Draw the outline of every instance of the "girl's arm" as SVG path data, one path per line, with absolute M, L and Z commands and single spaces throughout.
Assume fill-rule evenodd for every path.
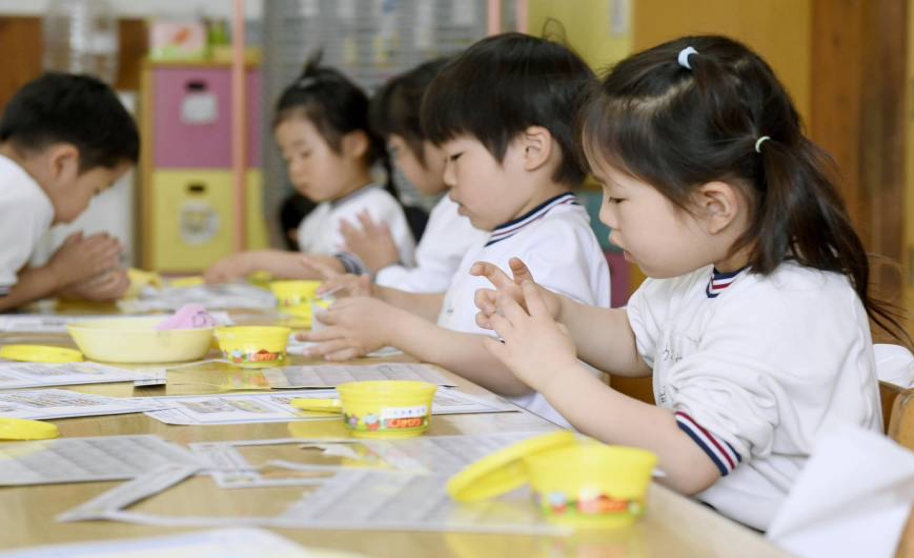
M 499 298 L 499 313 L 492 316 L 492 325 L 504 339 L 504 343 L 489 339 L 485 341 L 486 347 L 525 383 L 545 396 L 551 405 L 579 430 L 604 442 L 645 448 L 657 454 L 660 468 L 668 475 L 662 481 L 681 492 L 691 494 L 704 490 L 719 478 L 720 472 L 711 460 L 679 426 L 672 410 L 649 405 L 620 394 L 589 374 L 578 362 L 575 353 L 575 346 L 565 327 L 555 322 L 550 315 L 545 301 L 533 284 L 528 282 L 523 285 L 523 293 L 527 308 L 526 312 L 512 297 Z
M 480 311 L 476 321 L 481 327 L 492 329 L 491 318 L 495 313 L 499 298 L 510 298 L 524 307 L 524 298 L 521 286 L 528 282 L 539 294 L 549 315 L 564 324 L 574 341 L 579 357 L 596 368 L 616 375 L 627 376 L 649 376 L 652 372 L 640 356 L 624 309 L 609 309 L 577 303 L 569 298 L 550 291 L 536 284 L 528 268 L 519 258 L 512 258 L 509 262 L 513 277 L 511 278 L 496 266 L 486 262 L 477 262 L 471 270 L 472 274 L 486 277 L 496 289 L 482 289 L 476 292 L 475 302 Z
M 204 273 L 205 282 L 212 283 L 223 282 L 238 278 L 243 278 L 256 271 L 266 271 L 277 277 L 292 279 L 320 279 L 321 275 L 301 265 L 302 253 L 277 250 L 259 250 L 244 252 L 223 258 L 208 268 Z M 339 272 L 345 271 L 342 264 L 336 257 L 322 254 L 308 254 L 309 258 Z

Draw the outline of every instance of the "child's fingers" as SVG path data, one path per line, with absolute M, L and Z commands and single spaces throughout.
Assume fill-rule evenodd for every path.
M 493 330 L 503 338 L 509 337 L 513 330 L 512 331 L 513 326 L 509 319 L 498 314 L 492 314 L 489 318 Z
M 324 358 L 329 361 L 344 361 L 353 359 L 364 355 L 363 354 L 362 348 L 350 347 L 341 350 L 326 354 Z
M 489 319 L 489 315 L 483 312 L 478 312 L 475 316 L 475 323 L 481 328 L 490 330 L 493 329 L 491 323 Z
M 505 287 L 513 285 L 513 281 L 502 270 L 492 263 L 481 261 L 474 263 L 470 270 L 470 275 L 485 277 L 497 288 Z
M 527 266 L 520 258 L 512 257 L 509 261 L 509 266 L 511 270 L 514 281 L 517 284 L 521 284 L 524 280 L 534 281 L 532 274 Z
M 306 349 L 303 355 L 310 357 L 325 357 L 326 355 L 350 348 L 351 348 L 351 341 L 347 339 L 335 339 L 324 342 L 320 342 L 317 344 Z
M 526 307 L 531 317 L 547 316 L 551 318 L 551 314 L 542 295 L 533 282 L 526 279 L 521 285 Z
M 528 317 L 527 313 L 524 310 L 512 297 L 502 295 L 498 297 L 498 302 L 497 307 L 506 318 L 514 325 L 518 325 L 523 319 Z
M 372 218 L 370 213 L 366 210 L 362 210 L 364 211 L 359 212 L 357 216 L 362 227 L 363 231 L 370 231 L 376 228 L 376 225 Z
M 487 314 L 495 313 L 496 309 L 497 292 L 490 289 L 477 289 L 474 295 L 474 304 L 478 309 Z
M 319 343 L 345 339 L 345 331 L 343 328 L 335 327 L 328 327 L 319 330 L 305 331 L 297 334 L 297 340 L 304 341 Z
M 344 275 L 324 263 L 306 256 L 302 256 L 300 262 L 303 266 L 317 272 L 325 279 L 331 279 L 339 276 Z

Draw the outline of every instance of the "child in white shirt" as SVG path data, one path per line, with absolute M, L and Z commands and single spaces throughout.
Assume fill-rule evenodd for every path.
M 473 296 L 482 281 L 465 273 L 480 254 L 502 263 L 509 253 L 525 253 L 552 288 L 585 304 L 609 307 L 609 268 L 590 227 L 586 211 L 576 203 L 569 189 L 583 180 L 584 172 L 575 153 L 571 125 L 578 97 L 593 75 L 585 63 L 564 45 L 514 32 L 480 40 L 443 69 L 431 84 L 422 104 L 422 126 L 431 141 L 441 146 L 446 156 L 444 180 L 450 189 L 449 195 L 476 228 L 492 232 L 468 251 L 446 293 L 418 294 L 375 285 L 366 290 L 375 296 L 338 299 L 319 319 L 328 327 L 299 335 L 302 340 L 320 342 L 309 353 L 333 360 L 351 358 L 390 344 L 421 360 L 436 363 L 556 421 L 566 424 L 527 384 L 519 380 L 485 350 L 483 341 L 491 337 L 474 322 Z
M 414 261 L 415 242 L 402 207 L 394 196 L 371 179 L 371 167 L 386 156 L 382 139 L 370 130 L 368 124 L 368 97 L 360 88 L 338 71 L 320 66 L 319 58 L 309 61 L 300 77 L 285 90 L 278 101 L 273 130 L 287 168 L 289 179 L 297 190 L 319 205 L 302 220 L 298 230 L 299 250 L 341 272 L 345 270 L 345 260 L 335 257 L 346 249 L 341 227 L 364 211 L 375 221 L 385 223 L 390 231 L 400 260 L 411 266 Z M 219 282 L 245 276 L 259 269 L 280 277 L 309 279 L 318 276 L 300 264 L 301 254 L 277 250 L 261 250 L 240 253 L 222 259 L 205 270 L 204 277 L 208 282 Z
M 360 213 L 357 222 L 342 226 L 347 250 L 362 265 L 350 270 L 356 273 L 370 273 L 377 285 L 393 287 L 404 291 L 431 293 L 446 291 L 468 247 L 487 236 L 484 231 L 474 228 L 465 216 L 458 215 L 458 206 L 443 193 L 446 187 L 443 181 L 444 152 L 427 140 L 421 128 L 419 114 L 423 93 L 449 59 L 436 59 L 424 63 L 386 83 L 373 97 L 370 106 L 370 118 L 373 129 L 386 138 L 393 162 L 420 193 L 428 196 L 437 195 L 442 196 L 430 213 L 425 231 L 417 247 L 415 267 L 405 265 L 399 259 L 390 230 L 385 224 L 374 222 L 367 213 Z
M 488 349 L 525 382 L 536 389 L 577 428 L 605 442 L 643 447 L 657 453 L 666 484 L 707 502 L 722 513 L 761 530 L 766 528 L 804 465 L 817 437 L 835 424 L 848 423 L 879 431 L 881 418 L 869 318 L 906 338 L 896 320 L 867 294 L 868 263 L 864 249 L 825 170 L 825 156 L 802 134 L 798 113 L 768 65 L 746 47 L 722 36 L 679 38 L 619 62 L 586 102 L 581 114 L 583 147 L 594 175 L 604 184 L 602 219 L 613 231 L 610 238 L 649 276 L 624 309 L 591 308 L 535 285 L 536 271 L 513 259 L 514 281 L 490 264 L 480 263 L 473 272 L 490 278 L 498 289 L 477 292 L 478 321 L 500 333 L 505 343 L 487 342 Z M 626 397 L 594 379 L 580 366 L 577 357 L 611 374 L 652 377 L 657 407 Z
M 27 263 L 40 239 L 54 223 L 70 223 L 86 209 L 93 195 L 108 187 L 137 162 L 139 151 L 139 138 L 134 121 L 110 87 L 91 77 L 49 72 L 27 84 L 15 94 L 6 107 L 0 126 L 0 312 L 46 296 L 60 295 L 91 300 L 112 300 L 124 294 L 130 282 L 118 259 L 123 249 L 117 240 L 102 233 L 84 237 L 81 232 L 70 235 L 45 266 L 28 267 Z

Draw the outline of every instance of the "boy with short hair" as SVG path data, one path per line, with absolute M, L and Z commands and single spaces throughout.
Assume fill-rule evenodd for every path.
M 511 256 L 525 258 L 535 278 L 544 277 L 548 288 L 589 304 L 608 307 L 610 290 L 608 265 L 591 229 L 587 212 L 575 202 L 571 189 L 581 183 L 585 175 L 574 148 L 573 119 L 579 96 L 594 74 L 579 57 L 563 45 L 515 32 L 480 40 L 443 69 L 433 81 L 422 102 L 422 126 L 428 138 L 446 152 L 444 178 L 452 199 L 476 228 L 491 232 L 466 253 L 446 293 L 425 294 L 408 293 L 387 287 L 370 286 L 375 298 L 354 297 L 337 300 L 320 319 L 328 327 L 299 335 L 302 340 L 321 342 L 309 352 L 332 359 L 351 358 L 390 344 L 424 361 L 435 363 L 480 384 L 557 423 L 569 425 L 540 395 L 524 384 L 486 350 L 483 341 L 491 332 L 476 325 L 475 290 L 489 286 L 484 278 L 469 275 L 472 263 L 483 259 L 506 267 Z
M 46 73 L 21 88 L 7 104 L 0 126 L 0 312 L 40 298 L 59 294 L 94 300 L 115 299 L 129 287 L 126 271 L 119 266 L 120 244 L 104 233 L 85 237 L 80 233 L 71 234 L 43 267 L 28 267 L 27 262 L 40 239 L 53 224 L 71 222 L 85 210 L 94 195 L 110 186 L 137 162 L 139 154 L 139 136 L 134 121 L 110 87 L 93 77 L 60 73 Z

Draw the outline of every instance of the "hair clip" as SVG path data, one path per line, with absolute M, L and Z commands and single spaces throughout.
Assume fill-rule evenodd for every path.
M 698 54 L 697 50 L 691 46 L 688 46 L 680 51 L 678 55 L 678 61 L 679 65 L 685 68 L 690 70 L 692 69 L 688 61 L 689 55 L 694 54 Z
M 768 136 L 762 136 L 756 141 L 755 146 L 755 151 L 760 154 L 761 145 L 766 141 L 772 139 Z
M 297 87 L 301 89 L 305 89 L 314 85 L 318 82 L 317 78 L 312 76 L 308 76 L 306 77 L 300 78 L 296 84 Z

